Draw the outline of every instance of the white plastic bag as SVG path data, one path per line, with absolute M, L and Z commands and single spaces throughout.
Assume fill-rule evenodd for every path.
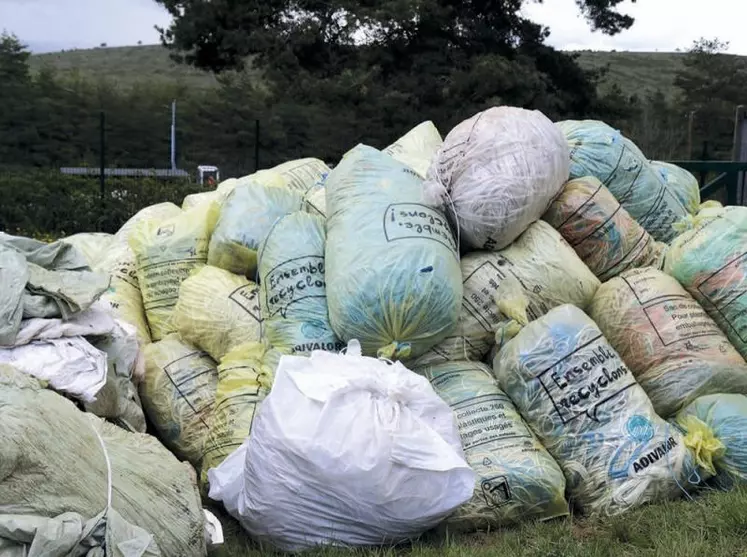
M 256 415 L 249 440 L 218 467 L 209 472 L 210 497 L 221 502 L 259 542 L 268 542 L 284 550 L 298 550 L 324 544 L 347 545 L 376 545 L 403 541 L 417 536 L 432 527 L 473 496 L 475 475 L 464 459 L 459 436 L 451 409 L 437 396 L 426 379 L 404 368 L 400 363 L 390 364 L 373 358 L 361 357 L 360 343 L 351 340 L 345 355 L 316 351 L 310 358 L 291 356 L 281 358 L 273 388 Z
M 562 134 L 542 112 L 501 105 L 482 112 L 459 124 L 446 136 L 443 146 L 432 162 L 424 187 L 425 203 L 453 208 L 456 215 L 463 243 L 470 248 L 482 250 L 502 249 L 512 242 L 546 211 L 569 177 L 569 150 Z

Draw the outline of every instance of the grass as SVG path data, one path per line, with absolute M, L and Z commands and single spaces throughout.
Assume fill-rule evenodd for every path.
M 66 51 L 35 55 L 31 57 L 32 70 L 37 71 L 45 65 L 52 67 L 65 76 L 76 72 L 85 77 L 105 76 L 125 87 L 144 82 L 181 83 L 191 87 L 204 88 L 214 87 L 217 82 L 212 74 L 174 63 L 169 57 L 168 50 L 158 45 L 104 48 Z M 581 51 L 579 55 L 579 62 L 585 69 L 596 69 L 610 65 L 608 79 L 601 86 L 603 90 L 617 83 L 627 95 L 639 94 L 643 96 L 660 88 L 667 96 L 674 96 L 677 91 L 674 85 L 675 75 L 682 65 L 682 53 L 638 52 L 609 52 Z
M 362 557 L 492 557 L 496 556 L 519 557 L 676 557 L 733 557 L 747 554 L 747 490 L 726 493 L 711 492 L 700 495 L 694 501 L 684 500 L 646 506 L 617 517 L 595 520 L 574 518 L 546 523 L 529 523 L 513 528 L 491 532 L 422 541 L 406 548 L 351 550 L 324 549 L 310 552 L 313 557 L 339 557 L 356 555 Z M 216 510 L 224 526 L 226 542 L 220 549 L 210 553 L 210 557 L 257 557 L 270 553 L 253 545 L 235 522 Z

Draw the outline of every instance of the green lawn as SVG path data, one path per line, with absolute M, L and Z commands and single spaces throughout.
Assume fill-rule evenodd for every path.
M 684 500 L 645 507 L 620 516 L 602 520 L 570 519 L 544 523 L 529 523 L 518 527 L 497 531 L 422 542 L 406 548 L 350 551 L 328 549 L 312 552 L 312 556 L 339 556 L 350 555 L 373 556 L 452 557 L 600 557 L 604 556 L 721 557 L 747 555 L 747 490 L 728 493 L 702 493 L 693 501 Z M 226 534 L 226 544 L 219 550 L 211 553 L 210 557 L 258 557 L 268 553 L 251 544 L 235 522 L 220 514 Z

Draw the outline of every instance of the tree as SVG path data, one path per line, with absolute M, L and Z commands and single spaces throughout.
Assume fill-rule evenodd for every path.
M 684 57 L 683 67 L 676 77 L 675 84 L 682 90 L 680 102 L 687 112 L 694 111 L 694 148 L 699 152 L 704 141 L 708 141 L 708 147 L 712 157 L 729 159 L 731 155 L 734 117 L 736 106 L 744 102 L 744 91 L 747 86 L 747 64 L 743 58 L 727 54 L 729 44 L 718 39 L 708 39 L 702 38 L 692 44 L 691 48 Z

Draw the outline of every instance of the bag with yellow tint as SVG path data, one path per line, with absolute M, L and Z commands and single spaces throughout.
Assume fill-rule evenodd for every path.
M 182 339 L 204 350 L 216 361 L 220 360 L 230 351 L 243 343 L 260 340 L 260 324 L 261 318 L 257 285 L 243 277 L 209 265 L 197 269 L 180 285 L 179 298 L 172 316 L 172 324 L 179 333 Z
M 238 179 L 238 184 L 242 184 L 252 182 L 272 187 L 286 187 L 296 191 L 302 195 L 327 175 L 330 169 L 322 160 L 312 158 L 301 159 L 288 161 L 273 168 L 261 170 L 255 173 Z
M 747 484 L 747 440 L 744 435 L 747 430 L 747 397 L 740 394 L 720 394 L 700 397 L 685 408 L 677 415 L 676 424 L 689 434 L 697 433 L 704 425 L 710 430 L 718 443 L 704 442 L 708 451 L 703 451 L 706 463 L 711 463 L 716 475 L 713 481 L 720 489 L 730 489 Z M 708 435 L 701 436 L 708 442 Z
M 94 268 L 100 257 L 106 253 L 107 248 L 111 245 L 114 240 L 114 235 L 103 233 L 80 233 L 63 238 L 61 241 L 71 245 L 77 249 L 83 256 L 88 263 L 89 267 Z
M 208 263 L 236 274 L 243 275 L 251 279 L 256 278 L 257 264 L 257 250 L 276 220 L 288 213 L 299 210 L 302 205 L 302 194 L 296 190 L 281 186 L 267 186 L 254 181 L 240 183 L 228 196 L 221 207 L 220 216 L 209 246 Z
M 471 500 L 462 506 L 445 521 L 445 526 L 454 531 L 486 530 L 526 520 L 545 520 L 568 515 L 569 511 L 564 492 L 566 483 L 562 470 L 525 423 L 506 394 L 500 390 L 490 368 L 479 362 L 450 362 L 414 369 L 429 380 L 435 391 L 453 410 L 467 462 L 476 473 L 475 491 Z
M 438 130 L 430 120 L 421 123 L 384 150 L 385 153 L 414 170 L 420 176 L 425 179 L 432 160 L 444 143 Z
M 182 213 L 182 211 L 176 204 L 169 202 L 163 202 L 143 208 L 130 218 L 119 230 L 115 235 L 115 241 L 127 243 L 133 231 L 138 227 L 141 222 L 148 221 L 158 222 L 170 219 Z
M 180 285 L 194 269 L 205 264 L 207 260 L 209 243 L 218 215 L 219 207 L 213 203 L 207 203 L 186 211 L 171 219 L 154 221 L 146 221 L 139 223 L 131 235 L 129 243 L 136 257 L 138 281 L 142 295 L 144 307 L 153 340 L 158 340 L 175 330 L 170 323 L 171 314 L 178 298 Z
M 218 377 L 216 363 L 205 353 L 181 340 L 175 333 L 160 341 L 147 345 L 145 349 L 146 376 L 140 387 L 140 394 L 143 407 L 163 443 L 181 459 L 187 460 L 196 467 L 200 465 L 209 428 L 210 415 L 213 411 Z
M 237 347 L 230 352 L 222 359 L 218 368 L 218 380 L 214 406 L 208 422 L 209 433 L 205 442 L 201 473 L 201 479 L 203 486 L 207 484 L 208 470 L 217 466 L 243 443 L 250 434 L 253 420 L 259 406 L 271 389 L 274 372 L 281 355 L 264 344 L 251 342 Z

